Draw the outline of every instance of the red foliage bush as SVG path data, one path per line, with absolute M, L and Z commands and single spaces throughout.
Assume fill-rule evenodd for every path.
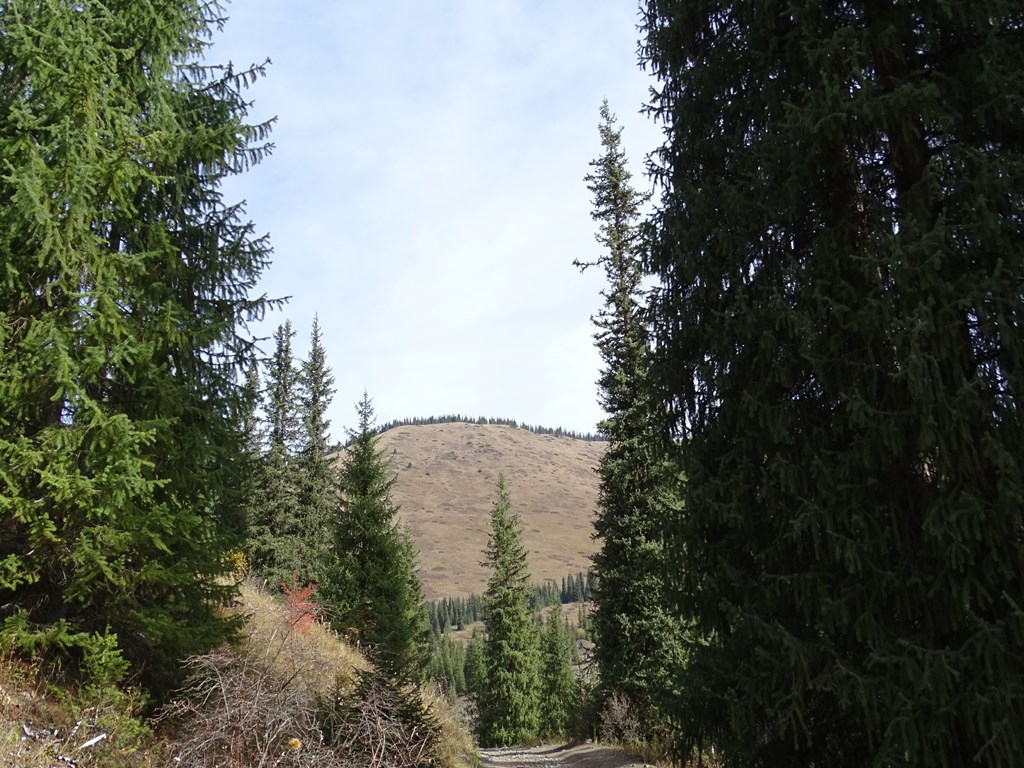
M 298 588 L 296 575 L 293 570 L 291 586 L 282 581 L 280 585 L 288 612 L 288 618 L 289 624 L 304 633 L 309 631 L 309 628 L 319 621 L 319 604 L 311 598 L 319 588 L 315 585 L 307 583 L 305 587 Z

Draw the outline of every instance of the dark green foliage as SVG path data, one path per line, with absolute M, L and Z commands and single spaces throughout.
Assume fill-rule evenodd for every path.
M 264 401 L 267 443 L 260 465 L 251 504 L 248 549 L 253 567 L 274 587 L 295 577 L 302 583 L 316 580 L 317 570 L 303 552 L 302 539 L 302 515 L 300 507 L 300 467 L 297 453 L 301 432 L 298 372 L 292 353 L 292 341 L 295 335 L 290 322 L 286 320 L 273 334 L 275 349 L 267 367 Z
M 681 438 L 678 456 L 686 477 L 685 512 L 674 525 L 682 609 L 695 617 L 708 645 L 694 645 L 680 681 L 689 737 L 719 743 L 732 765 L 1015 766 L 1024 754 L 1024 520 L 1022 287 L 1024 268 L 1024 9 L 1018 0 L 983 0 L 971 3 L 700 3 L 651 1 L 646 5 L 644 59 L 660 82 L 651 107 L 668 131 L 659 171 L 664 190 L 650 262 L 661 284 L 655 309 L 660 379 Z
M 427 679 L 439 681 L 444 684 L 446 689 L 461 694 L 468 692 L 466 677 L 466 650 L 463 644 L 453 639 L 449 632 L 431 639 L 431 653 L 426 675 Z
M 595 580 L 593 572 L 589 568 L 586 574 L 579 572 L 562 579 L 562 585 L 559 594 L 561 604 L 590 601 L 595 591 Z
M 483 598 L 479 595 L 472 592 L 468 598 L 446 598 L 428 603 L 426 607 L 429 624 L 432 632 L 436 635 L 443 633 L 447 628 L 462 629 L 475 622 L 483 620 Z
M 531 591 L 526 550 L 522 542 L 522 530 L 519 517 L 511 512 L 511 502 L 504 475 L 498 475 L 498 495 L 491 512 L 492 527 L 484 563 L 491 571 L 485 596 L 485 620 L 484 662 L 487 686 L 477 690 L 478 716 L 476 725 L 478 741 L 483 746 L 499 746 L 525 742 L 537 737 L 539 725 L 539 642 L 529 606 Z
M 678 512 L 678 476 L 668 459 L 668 427 L 650 382 L 648 334 L 641 303 L 642 251 L 640 208 L 646 198 L 633 188 L 615 118 L 605 101 L 601 106 L 599 132 L 604 154 L 591 162 L 592 173 L 585 177 L 593 197 L 593 219 L 600 224 L 596 238 L 605 250 L 595 264 L 603 269 L 609 284 L 602 293 L 606 304 L 594 319 L 597 345 L 604 365 L 599 383 L 602 404 L 607 415 L 599 427 L 609 437 L 609 448 L 601 459 L 599 505 L 594 527 L 602 546 L 594 558 L 595 585 L 593 623 L 601 685 L 605 697 L 615 692 L 631 701 L 647 726 L 663 726 L 672 718 L 671 672 L 680 663 L 683 622 L 669 607 L 666 591 L 664 523 Z M 586 592 L 582 582 L 575 590 Z
M 340 505 L 335 516 L 334 544 L 340 564 L 325 586 L 324 598 L 332 626 L 340 632 L 354 631 L 360 643 L 370 647 L 375 661 L 384 672 L 397 678 L 418 680 L 423 673 L 428 659 L 429 632 L 417 570 L 415 549 L 409 533 L 396 522 L 397 508 L 389 498 L 395 475 L 389 460 L 377 446 L 378 438 L 373 425 L 373 402 L 365 393 L 357 408 L 359 427 L 350 432 L 350 443 L 344 455 L 339 475 Z
M 433 633 L 439 635 L 449 627 L 458 630 L 483 619 L 483 597 L 472 592 L 468 598 L 451 597 L 429 602 L 426 606 L 429 625 Z M 579 572 L 562 579 L 560 589 L 556 588 L 554 581 L 550 580 L 541 585 L 534 585 L 530 603 L 531 609 L 536 612 L 545 607 L 568 603 L 583 602 L 589 601 L 594 589 L 593 574 L 589 570 L 586 574 Z
M 220 576 L 226 571 L 223 555 L 236 536 L 240 397 L 237 373 L 250 348 L 239 329 L 262 313 L 265 302 L 247 297 L 267 262 L 268 249 L 237 207 L 222 201 L 219 182 L 259 160 L 267 127 L 244 124 L 248 104 L 240 91 L 263 72 L 200 67 L 195 63 L 218 21 L 216 6 L 194 2 L 131 4 L 14 2 L 0 5 L 0 332 L 0 611 L 5 633 L 66 652 L 100 635 L 115 636 L 124 655 L 157 691 L 171 683 L 178 660 L 223 640 L 231 627 L 216 612 L 235 592 Z
M 465 662 L 465 679 L 468 692 L 478 694 L 486 688 L 487 682 L 487 674 L 485 658 L 484 636 L 481 632 L 474 630 L 466 647 Z
M 334 395 L 334 379 L 330 368 L 327 364 L 318 317 L 314 317 L 310 338 L 310 350 L 300 369 L 298 383 L 301 424 L 301 446 L 298 457 L 297 491 L 300 521 L 301 558 L 308 566 L 307 579 L 319 584 L 326 579 L 328 570 L 336 565 L 332 542 L 332 517 L 337 507 L 338 473 L 332 461 L 328 458 L 330 421 L 325 417 Z
M 575 719 L 578 707 L 579 688 L 573 668 L 575 645 L 574 634 L 559 611 L 554 611 L 545 623 L 541 641 L 540 688 L 540 736 L 545 739 L 565 739 L 571 735 L 570 730 Z

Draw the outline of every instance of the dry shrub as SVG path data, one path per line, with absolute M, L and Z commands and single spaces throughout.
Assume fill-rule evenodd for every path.
M 640 717 L 630 699 L 623 693 L 614 690 L 607 699 L 600 716 L 600 735 L 602 740 L 631 747 L 644 743 L 645 739 Z
M 322 623 L 315 623 L 297 631 L 287 606 L 280 600 L 270 595 L 252 580 L 240 585 L 241 604 L 240 609 L 246 616 L 247 620 L 240 649 L 248 658 L 257 659 L 281 680 L 297 679 L 301 686 L 314 696 L 322 698 L 333 695 L 338 684 L 353 683 L 358 671 L 370 667 L 359 651 L 341 640 Z
M 437 747 L 441 731 L 440 723 L 435 713 L 431 711 L 418 689 L 412 686 L 399 684 L 373 670 L 361 673 L 354 697 L 333 699 L 330 707 L 325 707 L 325 720 L 331 741 L 360 765 L 369 768 L 429 768 L 437 764 Z
M 168 740 L 173 764 L 185 767 L 224 766 L 228 768 L 256 767 L 269 765 L 341 767 L 353 765 L 350 761 L 339 759 L 325 744 L 318 723 L 316 700 L 296 676 L 282 680 L 262 657 L 252 658 L 236 649 L 224 648 L 191 659 L 186 663 L 190 673 L 186 685 L 175 700 L 162 711 L 159 720 L 173 723 L 178 736 Z
M 287 766 L 410 768 L 457 765 L 473 753 L 471 746 L 462 752 L 454 723 L 414 687 L 397 686 L 373 671 L 360 654 L 319 623 L 300 630 L 288 615 L 287 607 L 250 583 L 242 586 L 243 604 L 248 620 L 244 637 L 238 647 L 220 649 L 188 661 L 188 683 L 159 717 L 170 734 L 171 764 L 181 768 Z
M 460 724 L 457 713 L 453 712 L 446 697 L 436 690 L 421 693 L 423 699 L 438 723 L 439 729 L 435 752 L 439 766 L 449 767 L 469 765 L 480 765 L 474 742 L 466 728 Z

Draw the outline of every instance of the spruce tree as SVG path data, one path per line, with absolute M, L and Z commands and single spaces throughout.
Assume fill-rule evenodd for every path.
M 607 415 L 598 427 L 610 440 L 599 467 L 600 487 L 595 529 L 601 545 L 593 560 L 597 579 L 593 623 L 602 695 L 624 694 L 650 728 L 666 724 L 672 712 L 670 675 L 680 661 L 683 621 L 670 609 L 666 586 L 664 525 L 678 510 L 678 482 L 668 455 L 668 426 L 650 382 L 649 336 L 641 293 L 643 242 L 641 207 L 647 198 L 633 187 L 617 121 L 605 100 L 600 109 L 599 136 L 604 153 L 591 162 L 592 172 L 585 177 L 594 202 L 592 216 L 599 225 L 596 239 L 604 249 L 594 265 L 602 268 L 609 283 L 602 293 L 606 304 L 593 320 L 598 329 L 595 338 L 604 365 L 599 382 L 601 403 Z M 589 591 L 581 573 L 573 588 L 582 601 Z
M 658 170 L 663 190 L 650 263 L 661 284 L 656 305 L 657 369 L 680 438 L 677 459 L 686 476 L 684 513 L 673 525 L 683 608 L 710 642 L 694 645 L 680 681 L 691 738 L 717 741 L 730 765 L 1013 766 L 1024 750 L 1024 655 L 1020 654 L 1024 586 L 1023 461 L 1024 324 L 1021 316 L 1024 279 L 1024 10 L 1018 0 L 982 0 L 972 3 L 690 3 L 652 0 L 645 5 L 643 57 L 659 81 L 650 107 L 667 129 Z
M 334 553 L 331 541 L 332 516 L 337 506 L 338 479 L 335 465 L 328 457 L 330 442 L 329 429 L 330 421 L 325 417 L 334 395 L 334 378 L 327 363 L 318 316 L 315 315 L 310 336 L 310 349 L 307 357 L 301 364 L 298 380 L 298 401 L 300 406 L 301 430 L 300 448 L 297 465 L 297 500 L 299 508 L 299 530 L 301 559 L 307 563 L 309 580 L 318 583 L 324 580 L 329 569 L 334 567 Z
M 483 635 L 478 629 L 474 629 L 466 646 L 465 663 L 465 676 L 467 691 L 472 694 L 476 695 L 478 702 L 480 693 L 486 688 L 487 680 L 485 658 L 484 639 Z
M 357 406 L 358 428 L 349 432 L 350 443 L 345 452 L 339 474 L 339 506 L 335 515 L 334 543 L 339 565 L 328 582 L 325 595 L 332 624 L 337 631 L 354 632 L 360 643 L 369 647 L 376 664 L 390 677 L 401 680 L 419 680 L 424 673 L 429 656 L 429 634 L 417 570 L 417 555 L 410 535 L 396 520 L 398 509 L 390 498 L 395 475 L 391 462 L 378 447 L 378 436 L 374 426 L 374 411 L 371 398 L 365 393 Z
M 233 541 L 237 482 L 240 401 L 239 366 L 250 351 L 243 324 L 260 316 L 266 302 L 247 296 L 268 261 L 268 249 L 237 206 L 223 200 L 219 184 L 259 160 L 267 127 L 247 125 L 243 88 L 262 72 L 202 66 L 198 60 L 220 20 L 215 5 L 192 2 L 122 4 L 86 3 L 4 3 L 0 8 L 0 199 L 0 596 L 1 644 L 40 645 L 70 661 L 115 639 L 123 654 L 158 693 L 173 682 L 178 660 L 223 640 L 230 627 L 217 608 L 233 597 L 223 554 Z
M 539 640 L 529 607 L 532 590 L 525 546 L 522 541 L 522 527 L 518 515 L 511 513 L 511 500 L 504 476 L 499 474 L 496 500 L 491 511 L 491 531 L 484 563 L 491 571 L 484 597 L 484 664 L 487 684 L 478 694 L 477 738 L 482 746 L 501 746 L 525 742 L 537 737 L 539 729 Z
M 239 481 L 238 492 L 241 533 L 240 539 L 248 549 L 251 539 L 253 526 L 257 523 L 257 519 L 264 480 L 263 469 L 263 426 L 261 420 L 262 397 L 258 362 L 253 358 L 246 368 L 238 423 L 241 447 L 241 453 L 239 461 Z
M 295 333 L 289 320 L 277 327 L 273 335 L 274 351 L 267 365 L 264 399 L 267 441 L 249 535 L 248 547 L 253 566 L 272 587 L 295 581 L 301 585 L 315 580 L 314 563 L 304 556 L 302 545 L 302 527 L 299 492 L 299 473 L 298 448 L 300 444 L 302 424 L 298 385 L 299 370 L 294 361 L 292 346 Z
M 578 709 L 578 687 L 573 667 L 574 638 L 560 610 L 552 611 L 545 624 L 541 640 L 540 691 L 540 736 L 545 739 L 564 739 L 570 737 L 570 729 Z

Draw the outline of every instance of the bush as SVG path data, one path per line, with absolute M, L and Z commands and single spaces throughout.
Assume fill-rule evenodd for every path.
M 188 681 L 158 718 L 170 736 L 171 755 L 177 768 L 281 766 L 426 768 L 430 766 L 454 766 L 472 751 L 471 745 L 462 743 L 441 702 L 433 702 L 414 686 L 399 685 L 369 668 L 365 661 L 321 624 L 295 622 L 292 609 L 248 584 L 241 589 L 249 617 L 242 643 L 237 647 L 225 647 L 187 661 Z
M 397 683 L 378 671 L 361 671 L 354 696 L 340 696 L 331 700 L 324 709 L 324 721 L 328 728 L 330 742 L 365 768 L 429 768 L 437 763 L 436 755 L 442 730 L 440 720 L 428 706 L 417 688 Z

